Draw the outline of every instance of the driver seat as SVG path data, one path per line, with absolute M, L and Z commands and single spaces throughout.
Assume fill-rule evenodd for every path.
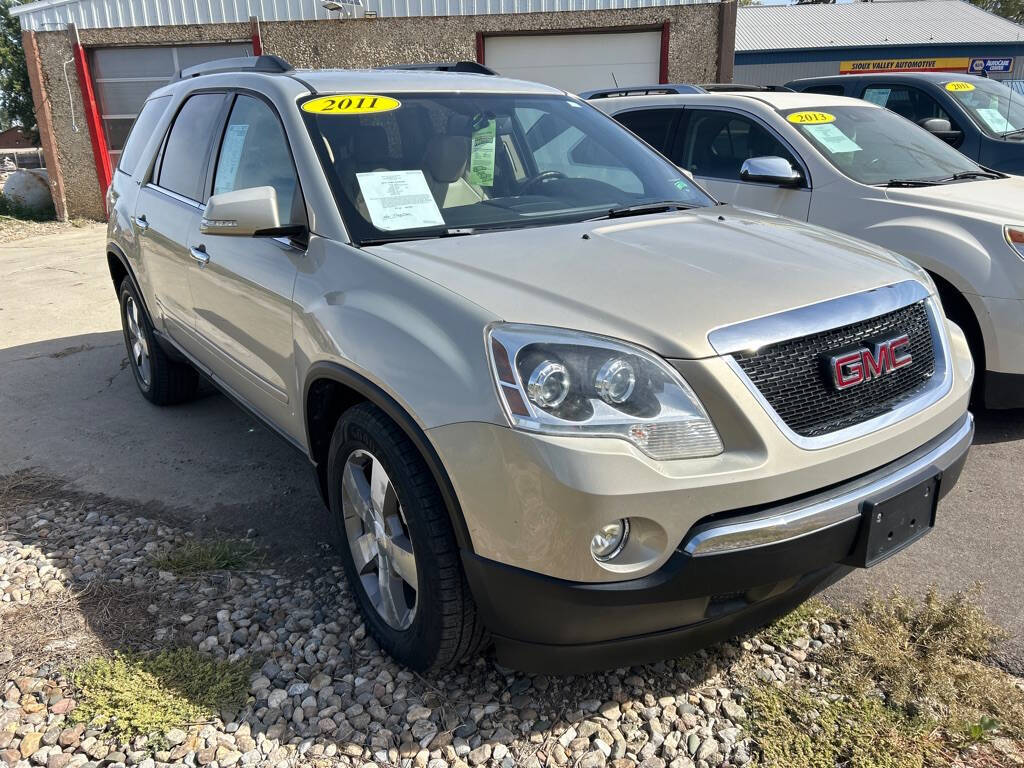
M 469 137 L 456 135 L 437 135 L 430 140 L 425 151 L 423 164 L 426 181 L 438 205 L 441 209 L 474 204 L 484 200 L 488 197 L 481 188 L 470 183 L 465 177 L 469 167 L 471 146 Z

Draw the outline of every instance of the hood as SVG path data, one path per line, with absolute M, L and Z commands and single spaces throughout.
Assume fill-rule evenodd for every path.
M 706 336 L 714 328 L 910 279 L 914 276 L 887 251 L 830 231 L 789 220 L 726 206 L 604 222 L 589 222 L 375 246 L 367 250 L 454 291 L 503 320 L 582 330 L 632 341 L 668 357 L 697 358 L 714 355 Z
M 924 187 L 886 190 L 886 197 L 892 201 L 917 205 L 933 210 L 960 215 L 967 215 L 1001 224 L 1024 223 L 1024 177 L 1011 176 L 1004 179 L 975 180 Z

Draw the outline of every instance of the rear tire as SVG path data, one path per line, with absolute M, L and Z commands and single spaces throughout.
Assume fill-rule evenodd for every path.
M 486 636 L 461 565 L 459 551 L 445 504 L 428 466 L 411 440 L 383 411 L 369 403 L 361 403 L 344 412 L 333 433 L 328 461 L 328 482 L 330 509 L 339 529 L 344 569 L 372 638 L 397 661 L 419 671 L 450 665 L 478 651 Z
M 119 293 L 123 331 L 131 369 L 141 394 L 154 405 L 163 406 L 182 403 L 195 397 L 199 383 L 199 373 L 188 363 L 172 360 L 157 341 L 144 306 L 130 278 L 126 276 L 121 282 Z

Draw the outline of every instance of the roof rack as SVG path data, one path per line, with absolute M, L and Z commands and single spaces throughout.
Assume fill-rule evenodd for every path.
M 496 71 L 474 61 L 458 61 L 393 65 L 375 68 L 382 70 L 411 70 L 453 72 L 472 73 L 488 75 L 498 75 Z
M 763 85 L 747 84 L 725 83 L 709 83 L 700 85 L 708 93 L 733 92 L 793 92 L 793 89 L 782 85 Z
M 702 87 L 687 83 L 679 83 L 675 84 L 664 84 L 622 87 L 589 90 L 577 94 L 583 99 L 587 100 L 627 96 L 644 95 L 687 94 L 696 94 L 705 92 Z
M 286 61 L 278 56 L 270 55 L 218 59 L 189 67 L 179 71 L 177 79 L 187 79 L 211 74 L 231 72 L 254 72 L 272 74 L 279 74 L 292 71 L 293 67 Z

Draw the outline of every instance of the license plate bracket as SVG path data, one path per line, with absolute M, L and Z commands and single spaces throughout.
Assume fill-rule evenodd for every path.
M 885 499 L 863 501 L 862 506 L 862 521 L 857 543 L 847 563 L 853 566 L 867 568 L 880 563 L 913 543 L 930 531 L 934 527 L 941 477 L 941 473 Z

